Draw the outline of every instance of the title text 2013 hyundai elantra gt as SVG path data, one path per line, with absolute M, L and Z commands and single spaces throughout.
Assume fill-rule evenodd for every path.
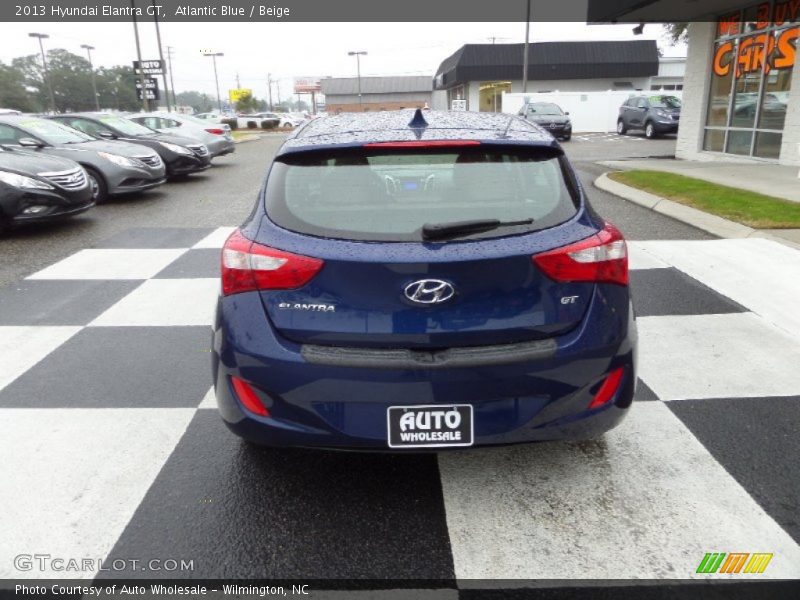
M 635 322 L 629 294 L 626 244 L 620 232 L 593 212 L 558 143 L 541 129 L 514 116 L 400 111 L 368 114 L 346 114 L 314 120 L 291 136 L 278 152 L 251 217 L 226 242 L 222 252 L 222 283 L 214 334 L 213 371 L 219 408 L 228 427 L 244 439 L 267 445 L 383 450 L 440 449 L 596 436 L 618 424 L 631 404 L 635 385 Z

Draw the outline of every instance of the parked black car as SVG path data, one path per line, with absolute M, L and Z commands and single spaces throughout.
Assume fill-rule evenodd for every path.
M 73 160 L 40 155 L 0 146 L 0 233 L 15 225 L 31 222 L 56 219 L 79 214 L 94 206 L 91 189 L 85 170 Z
M 572 133 L 572 125 L 568 112 L 563 111 L 557 104 L 549 102 L 529 102 L 524 105 L 517 114 L 527 120 L 536 124 L 550 132 L 555 137 L 564 141 L 570 141 Z
M 624 136 L 630 129 L 644 130 L 646 138 L 651 139 L 663 134 L 678 132 L 681 108 L 681 102 L 678 97 L 667 95 L 636 95 L 630 97 L 620 108 L 617 124 L 617 133 Z
M 53 116 L 49 118 L 99 139 L 111 139 L 134 143 L 149 147 L 157 152 L 165 164 L 167 177 L 171 177 L 189 174 L 207 169 L 211 166 L 211 157 L 208 149 L 203 143 L 187 138 L 158 132 L 124 117 L 100 113 L 76 113 Z
M 156 152 L 140 145 L 116 140 L 100 140 L 52 120 L 29 116 L 0 116 L 0 144 L 27 148 L 39 155 L 47 155 L 71 159 L 83 166 L 88 177 L 94 200 L 100 202 L 111 196 L 143 191 L 162 184 L 166 181 L 164 163 Z

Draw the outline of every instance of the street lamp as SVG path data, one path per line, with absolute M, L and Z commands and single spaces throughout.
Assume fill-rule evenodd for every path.
M 219 52 L 201 51 L 204 56 L 208 56 L 212 57 L 217 95 L 218 104 L 218 108 L 221 116 L 222 112 L 222 108 L 217 69 L 216 58 L 224 56 L 224 52 Z
M 363 102 L 362 97 L 361 85 L 360 62 L 360 56 L 369 54 L 365 51 L 349 51 L 347 56 L 355 56 L 357 63 L 357 70 L 358 92 L 359 106 L 361 107 Z
M 100 111 L 99 99 L 96 86 L 96 79 L 95 72 L 93 66 L 91 52 L 96 47 L 86 44 L 82 44 L 80 48 L 86 49 L 91 72 L 92 76 L 92 87 L 95 100 L 95 107 L 98 112 Z
M 48 88 L 52 113 L 56 114 L 56 105 L 53 90 L 48 71 L 45 52 L 43 46 L 43 39 L 48 39 L 50 35 L 39 33 L 29 33 L 29 37 L 38 38 L 41 53 L 44 77 Z

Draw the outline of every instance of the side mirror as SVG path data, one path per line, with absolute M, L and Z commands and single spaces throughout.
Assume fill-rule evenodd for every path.
M 33 138 L 22 138 L 18 140 L 18 144 L 22 147 L 33 148 L 42 148 L 45 144 Z
M 97 133 L 97 136 L 104 139 L 110 139 L 112 140 L 117 138 L 117 136 L 111 132 L 109 131 L 101 131 Z
M 565 116 L 569 116 L 570 114 L 570 112 L 569 111 L 565 111 Z

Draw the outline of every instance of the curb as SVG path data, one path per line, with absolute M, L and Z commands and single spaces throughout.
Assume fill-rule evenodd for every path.
M 238 139 L 234 139 L 234 143 L 237 144 L 253 141 L 257 140 L 261 138 L 261 134 L 249 134 Z
M 800 244 L 785 239 L 762 230 L 755 229 L 715 215 L 710 214 L 702 211 L 620 183 L 609 178 L 608 173 L 604 173 L 594 181 L 594 186 L 601 190 L 609 193 L 707 232 L 718 237 L 730 239 L 755 238 L 762 238 L 771 240 L 796 249 L 800 249 Z

